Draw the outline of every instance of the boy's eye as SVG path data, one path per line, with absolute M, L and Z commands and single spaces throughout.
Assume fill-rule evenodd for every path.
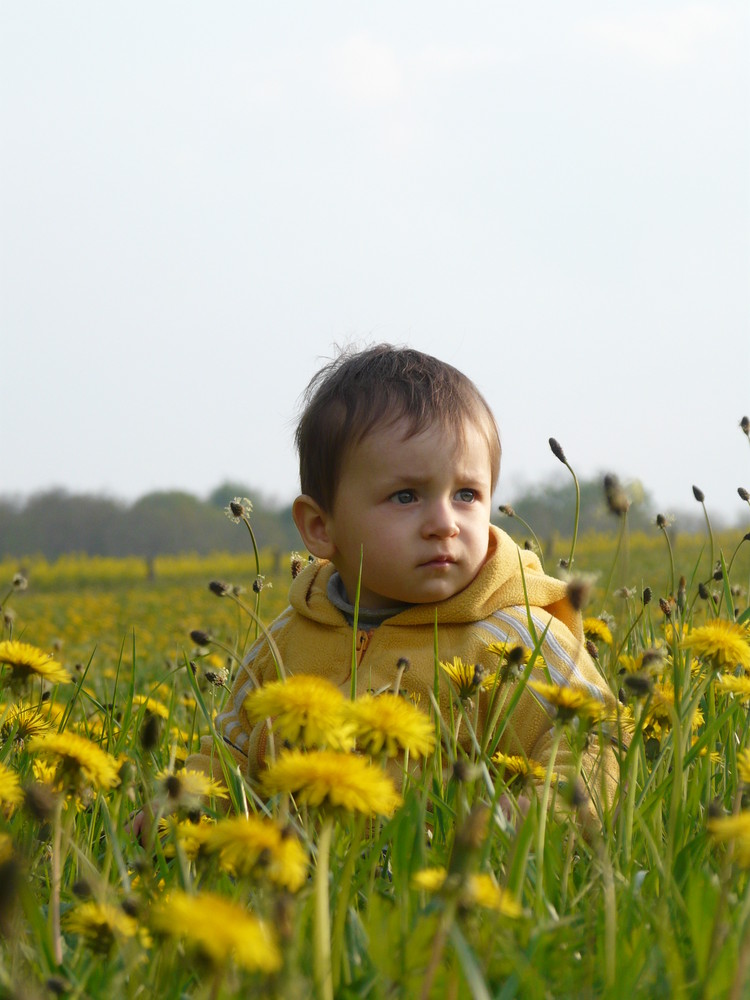
M 406 505 L 415 501 L 415 494 L 413 490 L 400 490 L 391 496 L 390 499 L 395 503 L 401 505 Z
M 476 493 L 473 489 L 467 488 L 463 488 L 457 492 L 456 497 L 462 502 L 468 503 L 472 503 L 476 498 Z

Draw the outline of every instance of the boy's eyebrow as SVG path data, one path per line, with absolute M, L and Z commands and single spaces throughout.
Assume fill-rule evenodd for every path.
M 433 477 L 430 475 L 422 476 L 409 471 L 401 473 L 385 473 L 382 477 L 383 484 L 402 484 L 410 486 L 421 486 L 431 481 Z M 469 483 L 478 483 L 488 479 L 487 475 L 478 471 L 462 470 L 454 477 L 458 480 Z

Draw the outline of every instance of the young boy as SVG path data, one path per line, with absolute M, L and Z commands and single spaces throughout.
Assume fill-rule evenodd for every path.
M 614 701 L 585 649 L 580 613 L 571 606 L 564 583 L 544 575 L 536 555 L 519 549 L 509 536 L 490 524 L 491 500 L 498 478 L 501 450 L 497 427 L 489 407 L 472 382 L 453 367 L 417 351 L 382 345 L 356 353 L 346 352 L 318 372 L 309 385 L 296 435 L 302 492 L 293 505 L 293 517 L 307 550 L 316 558 L 291 584 L 290 605 L 269 628 L 287 674 L 310 673 L 325 677 L 350 693 L 355 602 L 359 595 L 356 644 L 358 694 L 391 688 L 398 671 L 404 671 L 399 687 L 428 709 L 434 682 L 435 621 L 439 660 L 451 662 L 455 656 L 493 672 L 498 660 L 486 647 L 499 641 L 534 648 L 529 616 L 537 637 L 544 636 L 540 652 L 555 684 L 573 686 L 614 707 Z M 244 708 L 245 697 L 258 685 L 279 678 L 276 663 L 265 637 L 251 648 L 216 727 L 246 775 L 256 777 L 265 765 L 267 724 L 251 725 Z M 546 763 L 553 739 L 552 717 L 528 688 L 515 708 L 500 748 Z M 583 768 L 595 798 L 602 785 L 601 768 L 610 791 L 617 779 L 617 765 L 611 750 L 587 753 Z M 187 764 L 219 776 L 222 768 L 210 736 Z M 448 718 L 451 694 L 447 677 L 440 677 L 439 703 L 444 718 Z M 480 730 L 490 695 L 479 692 Z M 559 771 L 571 753 L 562 748 L 555 759 Z M 546 679 L 538 668 L 532 677 Z

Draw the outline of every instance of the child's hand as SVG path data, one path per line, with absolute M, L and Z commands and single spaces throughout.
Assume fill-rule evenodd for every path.
M 524 795 L 519 795 L 517 798 L 504 793 L 498 801 L 498 806 L 506 819 L 514 825 L 519 816 L 523 819 L 527 814 L 530 807 L 530 800 Z
M 148 807 L 144 807 L 137 812 L 131 814 L 125 825 L 125 829 L 142 845 L 146 843 L 150 837 L 154 817 L 152 812 Z

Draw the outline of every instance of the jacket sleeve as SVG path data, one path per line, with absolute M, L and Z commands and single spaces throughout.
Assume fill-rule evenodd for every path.
M 278 669 L 275 655 L 265 637 L 260 637 L 250 649 L 239 668 L 227 700 L 215 720 L 215 735 L 204 735 L 200 741 L 200 751 L 188 756 L 185 767 L 200 771 L 218 781 L 224 781 L 225 767 L 233 761 L 239 767 L 243 777 L 253 777 L 257 775 L 264 761 L 268 732 L 265 722 L 251 723 L 245 709 L 245 702 L 250 692 L 266 681 L 276 678 Z M 283 615 L 272 627 L 272 631 L 277 631 L 284 624 Z
M 531 608 L 530 615 L 537 637 L 542 637 L 540 653 L 544 666 L 534 668 L 530 679 L 551 682 L 557 686 L 578 688 L 591 697 L 604 703 L 614 716 L 617 707 L 614 697 L 585 648 L 583 638 L 575 634 L 558 618 L 539 608 Z M 610 808 L 614 802 L 619 782 L 619 767 L 616 753 L 609 741 L 601 744 L 594 734 L 578 761 L 565 736 L 561 740 L 552 767 L 563 778 L 579 777 L 587 801 L 578 805 L 586 811 Z M 545 766 L 549 763 L 554 744 L 554 718 L 528 687 L 522 694 L 507 724 L 507 736 L 504 740 L 510 752 L 521 753 Z M 507 624 L 516 618 L 519 641 L 529 646 L 529 635 L 524 633 L 528 627 L 529 615 L 526 608 L 506 609 Z

